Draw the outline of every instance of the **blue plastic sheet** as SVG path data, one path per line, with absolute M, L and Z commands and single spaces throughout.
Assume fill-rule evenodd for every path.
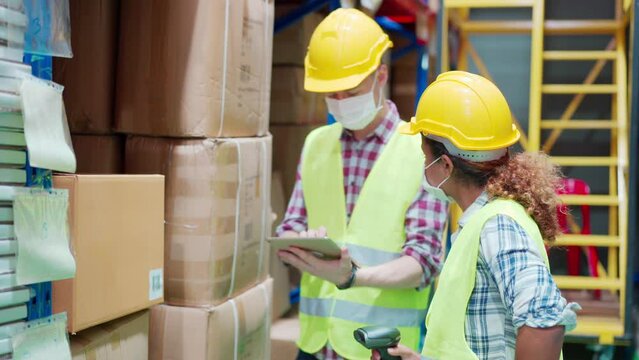
M 28 21 L 25 36 L 25 52 L 42 55 L 71 58 L 72 57 L 71 40 L 71 28 L 70 21 L 69 4 L 68 0 L 24 0 L 24 6 Z

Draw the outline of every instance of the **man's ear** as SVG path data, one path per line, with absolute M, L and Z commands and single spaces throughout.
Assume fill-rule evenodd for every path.
M 381 64 L 378 69 L 377 74 L 377 81 L 381 88 L 385 86 L 388 81 L 389 75 L 388 70 L 388 66 L 385 64 Z

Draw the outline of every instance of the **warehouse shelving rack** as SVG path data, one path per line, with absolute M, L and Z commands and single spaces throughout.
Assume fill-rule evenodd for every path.
M 51 293 L 52 291 L 51 282 L 37 283 L 28 286 L 32 289 L 32 297 L 27 307 L 28 315 L 27 320 L 34 320 L 44 318 L 52 315 L 52 302 Z M 52 58 L 49 56 L 33 55 L 29 54 L 25 56 L 24 62 L 31 65 L 33 75 L 46 80 L 52 80 Z M 39 187 L 47 189 L 51 188 L 52 173 L 50 170 L 34 168 L 29 165 L 27 156 L 26 172 L 27 174 L 27 187 Z

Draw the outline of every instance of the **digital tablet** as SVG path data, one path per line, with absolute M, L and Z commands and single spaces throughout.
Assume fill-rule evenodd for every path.
M 308 238 L 292 237 L 290 238 L 268 237 L 267 240 L 270 244 L 272 249 L 277 250 L 285 250 L 290 247 L 295 247 L 309 251 L 319 258 L 326 259 L 336 259 L 341 257 L 341 249 L 334 241 L 329 238 Z

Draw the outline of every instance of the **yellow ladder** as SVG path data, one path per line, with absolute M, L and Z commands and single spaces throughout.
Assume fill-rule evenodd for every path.
M 443 72 L 449 69 L 448 48 L 448 22 L 454 24 L 459 30 L 460 38 L 458 68 L 462 71 L 468 69 L 468 58 L 472 60 L 481 75 L 491 79 L 490 72 L 470 41 L 470 34 L 531 34 L 530 87 L 528 131 L 524 131 L 520 121 L 515 118 L 515 123 L 522 133 L 520 145 L 528 151 L 544 151 L 552 155 L 552 150 L 563 132 L 574 130 L 605 130 L 610 132 L 610 153 L 606 156 L 553 156 L 552 160 L 560 166 L 603 168 L 608 168 L 609 188 L 607 194 L 579 195 L 563 195 L 562 199 L 566 205 L 586 205 L 608 208 L 609 229 L 607 234 L 591 235 L 572 234 L 563 236 L 556 241 L 558 246 L 594 246 L 608 249 L 607 269 L 599 263 L 599 278 L 575 276 L 554 276 L 558 286 L 565 290 L 608 290 L 619 300 L 619 312 L 614 316 L 579 316 L 578 327 L 570 335 L 593 337 L 601 344 L 611 344 L 624 334 L 626 284 L 627 234 L 627 180 L 628 150 L 627 77 L 625 39 L 625 23 L 622 0 L 616 0 L 616 18 L 597 20 L 544 20 L 544 0 L 445 0 L 442 10 L 443 25 L 442 30 L 441 66 Z M 594 60 L 595 64 L 582 84 L 542 84 L 544 63 L 552 61 L 575 62 Z M 607 48 L 596 51 L 552 51 L 544 49 L 544 36 L 563 35 L 595 35 L 611 35 L 611 40 Z M 573 116 L 589 94 L 609 94 L 612 98 L 612 114 L 608 119 L 571 121 Z M 469 11 L 474 8 L 529 8 L 533 11 L 530 21 L 494 20 L 472 20 Z M 542 119 L 542 96 L 573 95 L 572 100 L 559 119 Z M 607 62 L 614 62 L 613 84 L 595 83 Z M 542 144 L 542 131 L 549 132 Z

